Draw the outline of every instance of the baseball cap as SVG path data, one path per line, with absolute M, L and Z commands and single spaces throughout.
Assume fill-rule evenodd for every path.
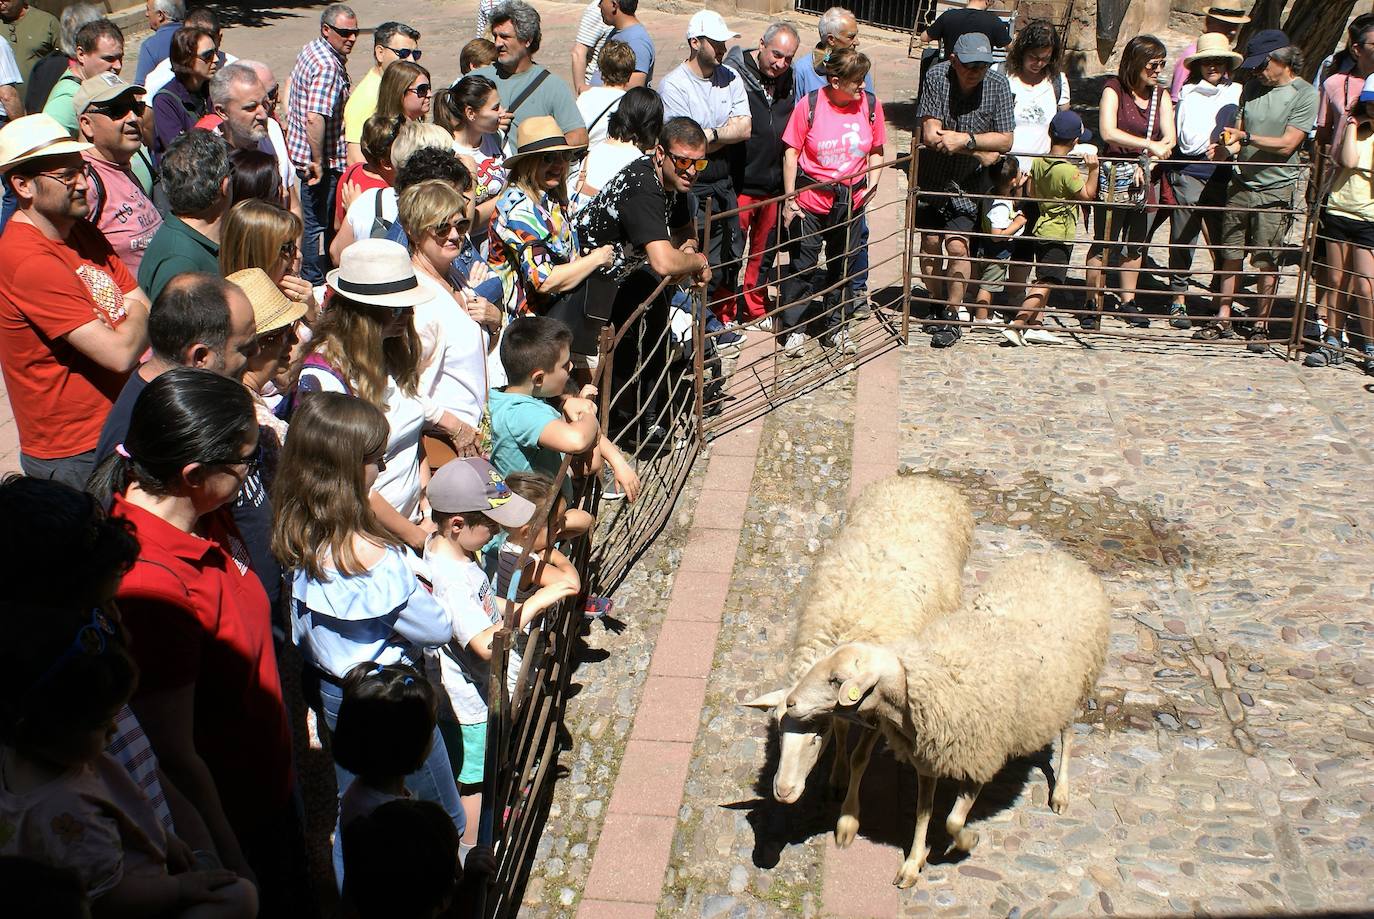
M 1242 68 L 1254 69 L 1263 65 L 1269 54 L 1289 46 L 1293 43 L 1283 31 L 1276 29 L 1267 29 L 1259 32 L 1248 42 L 1245 51 L 1245 58 L 1241 64 Z
M 110 101 L 130 92 L 141 95 L 145 93 L 145 89 L 139 85 L 127 82 L 118 74 L 110 70 L 84 80 L 74 94 L 73 103 L 75 113 L 78 117 L 92 104 Z
M 441 466 L 431 477 L 426 493 L 433 510 L 445 514 L 472 512 L 482 512 L 502 526 L 513 527 L 522 526 L 530 520 L 535 508 L 531 502 L 513 492 L 506 484 L 499 472 L 485 459 L 473 457 L 455 459 Z
M 955 43 L 952 54 L 963 64 L 990 64 L 995 61 L 990 42 L 987 36 L 980 32 L 970 32 L 960 36 Z
M 740 37 L 739 33 L 731 31 L 720 14 L 712 10 L 700 10 L 692 16 L 686 34 L 687 38 L 705 37 L 712 40 L 723 42 Z
M 1364 83 L 1358 102 L 1363 103 L 1374 101 L 1374 75 L 1371 75 Z
M 1087 142 L 1092 135 L 1085 128 L 1080 115 L 1072 110 L 1064 110 L 1055 114 L 1049 126 L 1049 133 L 1052 138 L 1064 141 Z

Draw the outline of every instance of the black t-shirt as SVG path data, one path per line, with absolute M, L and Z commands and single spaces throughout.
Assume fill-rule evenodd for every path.
M 615 247 L 615 258 L 610 270 L 620 280 L 646 264 L 645 246 L 652 242 L 670 239 L 670 229 L 688 225 L 691 213 L 686 196 L 667 192 L 662 186 L 655 163 L 649 156 L 633 161 L 609 180 L 592 200 L 582 207 L 574 220 L 582 251 L 586 252 L 604 245 Z
M 941 41 L 945 58 L 952 55 L 955 44 L 962 35 L 970 33 L 981 33 L 987 36 L 992 46 L 996 48 L 1006 47 L 1010 40 L 1008 25 L 995 14 L 987 10 L 952 9 L 944 12 L 933 22 L 928 30 L 930 37 Z

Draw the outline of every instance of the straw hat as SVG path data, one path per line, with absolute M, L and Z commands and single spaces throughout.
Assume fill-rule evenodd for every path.
M 1243 59 L 1242 55 L 1232 50 L 1226 36 L 1219 33 L 1204 33 L 1198 39 L 1195 53 L 1188 55 L 1184 60 L 1184 66 L 1190 66 L 1198 61 L 1213 59 L 1225 59 L 1229 61 L 1232 68 L 1237 67 Z
M 551 116 L 532 116 L 521 122 L 517 129 L 517 148 L 516 153 L 505 158 L 505 163 L 508 168 L 522 157 L 539 153 L 586 150 L 586 145 L 567 145 L 564 133 L 559 127 L 555 118 Z
M 410 307 L 434 298 L 433 292 L 419 284 L 409 253 L 398 243 L 384 239 L 364 239 L 355 242 L 343 250 L 338 268 L 326 274 L 326 284 L 339 294 L 357 303 L 383 307 Z
M 1228 4 L 1215 4 L 1208 8 L 1205 17 L 1224 22 L 1241 25 L 1251 22 L 1251 18 L 1244 10 Z
M 92 148 L 93 144 L 72 140 L 67 130 L 50 115 L 40 113 L 17 118 L 0 129 L 0 173 L 4 173 L 22 163 L 38 158 L 82 152 Z
M 293 301 L 286 297 L 263 269 L 255 267 L 241 270 L 228 275 L 225 280 L 238 286 L 245 294 L 252 306 L 258 335 L 263 335 L 293 324 L 306 314 L 307 308 L 304 303 Z

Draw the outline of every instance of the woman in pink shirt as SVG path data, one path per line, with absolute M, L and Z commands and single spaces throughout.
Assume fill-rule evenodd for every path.
M 819 335 L 823 346 L 854 354 L 858 349 L 845 326 L 855 304 L 842 302 L 847 290 L 847 253 L 857 237 L 858 215 L 876 190 L 881 171 L 867 172 L 882 161 L 887 134 L 881 103 L 863 85 L 872 64 L 865 55 L 850 48 L 831 52 L 826 86 L 799 98 L 784 133 L 783 185 L 789 199 L 783 204 L 782 219 L 787 238 L 791 238 L 790 272 L 782 284 L 782 341 L 787 357 L 801 357 L 808 335 Z M 811 298 L 817 290 L 825 290 L 823 309 L 811 310 Z M 825 272 L 815 271 L 823 243 L 826 251 Z

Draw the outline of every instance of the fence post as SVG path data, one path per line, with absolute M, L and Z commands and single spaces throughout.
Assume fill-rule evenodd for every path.
M 504 694 L 510 633 L 503 625 L 492 637 L 488 679 L 488 716 L 485 761 L 486 790 L 482 797 L 481 812 L 479 823 L 479 842 L 485 842 L 491 845 L 496 856 L 499 875 L 506 834 L 505 820 L 498 828 L 497 820 L 503 788 L 500 780 L 504 772 L 508 752 L 504 722 L 509 713 Z M 478 915 L 491 919 L 495 915 L 492 911 L 500 902 L 490 904 L 488 894 L 493 885 L 481 884 L 478 893 Z M 491 835 L 489 839 L 481 839 L 481 833 L 483 829 Z
M 909 344 L 910 328 L 911 292 L 913 281 L 912 260 L 919 257 L 919 246 L 916 241 L 914 216 L 919 190 L 917 186 L 917 168 L 920 145 L 919 136 L 913 133 L 908 176 L 908 187 L 905 218 L 904 237 L 905 255 L 903 267 L 903 280 L 901 342 L 903 346 Z
M 1287 359 L 1296 360 L 1301 350 L 1302 335 L 1307 313 L 1307 293 L 1311 284 L 1312 265 L 1318 243 L 1316 232 L 1319 211 L 1322 205 L 1319 197 L 1323 181 L 1326 160 L 1325 151 L 1318 145 L 1317 154 L 1309 171 L 1307 194 L 1310 202 L 1304 228 L 1302 249 L 1296 282 L 1294 312 L 1287 350 Z
M 700 292 L 701 315 L 699 321 L 692 322 L 693 336 L 693 365 L 695 414 L 697 431 L 699 436 L 704 429 L 704 379 L 705 365 L 704 356 L 705 328 L 710 307 L 710 284 L 698 285 Z M 702 253 L 706 255 L 709 265 L 709 254 L 712 229 L 714 199 L 708 199 L 706 203 L 702 247 Z M 716 280 L 713 275 L 712 282 Z

